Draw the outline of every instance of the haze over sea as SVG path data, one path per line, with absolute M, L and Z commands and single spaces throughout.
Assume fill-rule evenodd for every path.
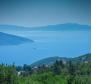
M 65 57 L 74 57 L 82 55 L 82 54 L 91 53 L 91 31 L 5 31 L 5 33 L 7 33 L 15 35 L 21 36 L 34 40 L 34 42 L 32 43 L 25 43 L 20 45 L 8 46 L 0 46 L 0 62 L 11 64 L 11 63 L 15 62 L 15 64 L 19 65 L 26 64 L 30 64 L 34 62 L 43 58 L 56 56 Z

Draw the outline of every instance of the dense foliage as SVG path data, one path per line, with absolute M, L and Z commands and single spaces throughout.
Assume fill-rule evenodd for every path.
M 24 64 L 23 66 L 16 66 L 13 64 L 14 65 L 9 65 L 1 64 L 0 67 L 0 84 L 91 84 L 91 63 L 89 62 L 80 62 L 74 63 L 70 61 L 66 62 L 59 60 L 61 61 L 56 61 L 53 65 L 49 66 L 48 65 L 44 65 L 36 67 L 32 67 L 29 65 Z

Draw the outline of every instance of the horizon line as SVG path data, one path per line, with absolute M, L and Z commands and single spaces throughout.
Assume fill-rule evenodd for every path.
M 46 25 L 34 26 L 26 26 L 13 24 L 0 24 L 0 26 L 14 26 L 21 27 L 32 28 L 41 27 L 52 26 L 59 25 L 68 24 L 72 24 L 81 25 L 90 26 L 91 28 L 91 25 L 87 24 L 76 23 L 68 22 L 69 23 L 64 23 L 52 24 Z

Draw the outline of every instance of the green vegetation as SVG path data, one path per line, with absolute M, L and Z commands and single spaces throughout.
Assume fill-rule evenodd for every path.
M 74 59 L 68 60 L 64 61 L 66 60 L 54 60 L 54 58 L 47 61 L 50 63 L 51 60 L 56 61 L 50 65 L 46 64 L 47 63 L 36 66 L 33 66 L 24 64 L 23 66 L 15 66 L 15 64 L 10 65 L 4 64 L 0 64 L 0 84 L 91 84 L 91 54 L 88 54 L 81 56 Z
M 63 62 L 61 59 L 60 61 L 56 61 L 53 65 L 50 66 L 44 65 L 36 67 L 32 67 L 29 65 L 24 64 L 23 66 L 15 66 L 14 64 L 12 65 L 7 65 L 1 64 L 0 67 L 0 84 L 91 84 L 91 62 L 86 63 L 84 62 L 80 62 L 74 63 L 70 61 L 66 62 Z

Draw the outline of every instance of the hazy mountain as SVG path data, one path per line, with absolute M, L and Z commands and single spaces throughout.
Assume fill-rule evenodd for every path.
M 0 25 L 0 31 L 24 31 L 28 29 L 25 27 L 12 25 Z
M 38 30 L 42 30 L 55 31 L 59 31 L 72 30 L 80 30 L 85 31 L 83 30 L 87 31 L 85 30 L 91 30 L 91 26 L 85 25 L 76 24 L 74 23 L 75 24 L 71 23 L 67 23 L 65 24 L 50 25 L 48 26 L 37 28 L 39 29 L 35 28 Z
M 0 32 L 0 46 L 3 45 L 16 45 L 21 44 L 27 42 L 34 42 L 32 40 L 22 37 L 13 35 Z
M 74 23 L 65 23 L 67 24 L 62 24 L 52 25 L 39 27 L 24 27 L 11 25 L 0 25 L 0 31 L 7 31 L 5 30 L 9 31 L 11 30 L 18 31 L 16 30 L 21 31 L 58 31 L 71 30 L 80 30 L 85 31 L 83 30 L 87 31 L 85 30 L 91 30 L 91 26 L 86 25 L 82 25 Z
M 40 66 L 44 64 L 49 65 L 53 64 L 56 60 L 62 60 L 64 62 L 70 61 L 70 60 L 74 62 L 91 62 L 91 54 L 86 54 L 78 57 L 72 58 L 56 57 L 49 57 L 38 61 L 30 65 L 34 67 L 35 66 Z

